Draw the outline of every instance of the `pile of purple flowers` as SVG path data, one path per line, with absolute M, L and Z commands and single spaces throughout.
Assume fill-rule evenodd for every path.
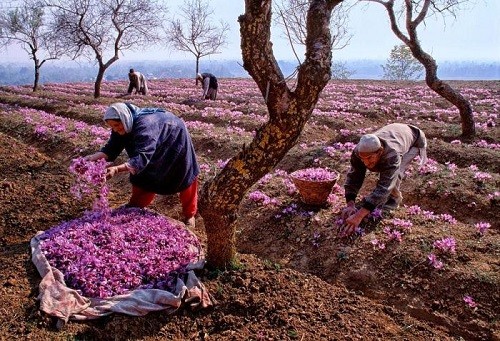
M 177 276 L 186 272 L 188 264 L 199 262 L 201 246 L 197 238 L 180 223 L 148 210 L 136 208 L 124 207 L 111 211 L 107 201 L 108 189 L 106 182 L 106 161 L 102 160 L 94 162 L 88 161 L 83 158 L 78 158 L 72 161 L 69 170 L 75 177 L 75 182 L 71 188 L 72 195 L 80 200 L 86 197 L 95 197 L 93 211 L 86 212 L 83 217 L 62 223 L 46 231 L 39 236 L 41 250 L 50 265 L 62 272 L 67 286 L 80 291 L 83 296 L 95 298 L 106 298 L 126 293 L 135 289 L 161 289 L 170 291 L 174 288 Z
M 107 210 L 109 205 L 107 198 L 109 189 L 106 183 L 106 170 L 107 162 L 103 159 L 94 162 L 88 161 L 84 158 L 80 157 L 79 158 L 73 159 L 69 167 L 69 171 L 75 176 L 75 182 L 71 187 L 70 192 L 76 199 L 81 200 L 87 197 L 93 197 L 94 199 L 93 209 L 97 211 L 100 210 Z
M 326 168 L 322 168 L 309 168 L 298 170 L 292 173 L 291 176 L 301 180 L 312 181 L 329 181 L 336 180 L 338 176 L 338 173 L 331 171 Z
M 201 247 L 197 238 L 180 224 L 173 222 L 165 217 L 144 209 L 132 208 L 122 208 L 109 212 L 93 212 L 85 215 L 81 218 L 65 222 L 46 231 L 40 236 L 42 252 L 51 265 L 62 272 L 68 286 L 80 291 L 82 296 L 104 298 L 126 293 L 135 289 L 149 289 L 154 288 L 166 290 L 173 289 L 177 275 L 185 273 L 187 264 L 198 262 Z

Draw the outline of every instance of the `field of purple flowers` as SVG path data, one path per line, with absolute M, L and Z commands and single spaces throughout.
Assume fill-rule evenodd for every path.
M 256 183 L 242 203 L 236 230 L 241 264 L 234 269 L 217 272 L 205 270 L 198 274 L 217 303 L 211 309 L 194 312 L 182 309 L 173 315 L 151 313 L 144 317 L 113 316 L 99 321 L 69 324 L 62 330 L 56 330 L 52 319 L 39 311 L 36 300 L 40 278 L 30 260 L 29 240 L 37 233 L 78 218 L 93 205 L 91 200 L 76 201 L 70 190 L 74 180 L 68 168 L 73 159 L 96 151 L 110 135 L 101 119 L 106 106 L 117 101 L 129 101 L 141 107 L 163 107 L 184 119 L 192 135 L 201 168 L 201 184 L 217 174 L 231 157 L 252 139 L 254 132 L 267 118 L 264 100 L 251 79 L 222 79 L 217 101 L 198 101 L 200 91 L 191 79 L 171 79 L 150 81 L 150 96 L 125 95 L 126 81 L 104 83 L 101 98 L 93 99 L 93 83 L 46 84 L 40 92 L 32 93 L 29 86 L 0 87 L 0 139 L 4 147 L 0 152 L 1 269 L 2 275 L 0 289 L 5 301 L 0 322 L 0 334 L 7 338 L 36 339 L 136 339 L 153 340 L 176 339 L 203 340 L 211 338 L 225 340 L 399 339 L 500 340 L 500 174 L 500 131 L 499 127 L 500 87 L 499 82 L 451 82 L 473 105 L 477 136 L 470 140 L 461 140 L 458 110 L 420 83 L 400 83 L 380 81 L 331 81 L 325 89 L 298 143 L 273 171 Z M 338 215 L 344 204 L 342 187 L 351 151 L 360 135 L 392 122 L 407 122 L 422 128 L 429 139 L 428 162 L 423 168 L 414 163 L 408 170 L 402 186 L 403 206 L 388 217 L 367 220 L 358 234 L 348 239 L 337 235 Z M 324 176 L 323 169 L 339 173 L 340 177 L 323 207 L 313 207 L 303 203 L 290 174 L 305 168 L 315 168 L 315 176 Z M 112 208 L 127 202 L 129 193 L 128 178 L 121 176 L 110 180 L 108 199 Z M 151 210 L 175 219 L 180 217 L 180 205 L 176 196 L 159 196 L 153 204 Z M 197 217 L 196 234 L 203 245 L 206 238 L 201 217 Z M 370 173 L 363 193 L 367 193 L 378 177 Z

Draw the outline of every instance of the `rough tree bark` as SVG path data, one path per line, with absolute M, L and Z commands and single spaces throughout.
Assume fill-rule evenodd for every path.
M 258 129 L 252 142 L 233 157 L 216 177 L 203 185 L 199 205 L 200 213 L 204 220 L 207 237 L 207 260 L 209 265 L 219 268 L 230 266 L 236 259 L 235 236 L 235 228 L 239 206 L 247 190 L 263 176 L 273 169 L 276 165 L 296 143 L 305 124 L 310 117 L 321 92 L 330 79 L 331 59 L 331 40 L 329 25 L 332 9 L 344 0 L 312 0 L 307 15 L 307 35 L 305 60 L 298 72 L 296 89 L 292 91 L 288 88 L 283 75 L 274 57 L 271 40 L 271 0 L 245 0 L 245 13 L 239 17 L 242 53 L 244 66 L 257 84 L 266 102 L 270 119 Z
M 34 39 L 33 38 L 33 42 L 28 44 L 31 57 L 34 63 L 34 79 L 32 88 L 33 92 L 35 92 L 39 90 L 40 75 L 42 66 L 49 60 L 58 59 L 58 57 L 48 57 L 42 60 L 41 61 L 38 57 L 38 53 L 39 49 L 38 46 L 38 42 Z M 28 48 L 25 49 L 28 50 Z
M 391 29 L 397 37 L 409 47 L 414 57 L 421 62 L 426 71 L 425 81 L 428 86 L 438 94 L 454 105 L 459 111 L 461 119 L 462 137 L 469 138 L 475 136 L 475 126 L 471 103 L 461 95 L 458 91 L 454 89 L 447 83 L 439 79 L 437 75 L 437 71 L 438 67 L 436 61 L 427 53 L 422 49 L 417 34 L 417 27 L 426 18 L 430 6 L 435 6 L 436 0 L 425 0 L 416 18 L 413 21 L 413 2 L 410 0 L 405 0 L 406 20 L 407 37 L 399 28 L 394 9 L 394 0 L 385 1 L 379 0 L 364 0 L 382 4 L 387 9 L 391 24 Z
M 105 63 L 104 63 L 102 55 L 98 50 L 95 50 L 95 56 L 97 61 L 98 67 L 98 71 L 95 82 L 94 83 L 94 98 L 99 98 L 101 95 L 101 91 L 102 81 L 103 81 L 106 70 L 115 62 L 119 59 L 119 50 L 115 48 L 114 55 Z
M 34 80 L 32 89 L 34 93 L 35 92 L 37 91 L 39 86 L 40 72 L 41 65 L 40 61 L 36 56 L 36 51 L 34 54 L 33 52 L 34 70 Z
M 196 76 L 199 72 L 200 74 L 199 66 L 200 60 L 200 56 L 196 56 L 195 68 Z M 195 83 L 197 87 L 198 84 L 198 77 L 195 77 Z

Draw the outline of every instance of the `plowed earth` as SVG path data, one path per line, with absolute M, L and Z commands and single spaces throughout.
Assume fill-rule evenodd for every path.
M 250 190 L 260 190 L 279 203 L 266 205 L 246 198 L 242 203 L 236 227 L 240 263 L 238 267 L 223 271 L 203 270 L 197 273 L 217 303 L 213 307 L 197 312 L 183 307 L 171 315 L 159 312 L 140 317 L 116 315 L 88 322 L 71 321 L 59 331 L 54 319 L 40 311 L 37 300 L 40 277 L 30 259 L 29 242 L 36 232 L 48 229 L 62 221 L 79 217 L 91 204 L 74 200 L 69 192 L 72 180 L 67 168 L 71 159 L 96 150 L 95 137 L 81 133 L 71 136 L 64 132 L 46 135 L 35 132 L 37 122 L 29 122 L 19 113 L 27 107 L 101 128 L 102 109 L 111 103 L 122 99 L 126 82 L 104 83 L 102 98 L 95 100 L 92 96 L 93 84 L 47 84 L 42 91 L 33 94 L 28 87 L 0 87 L 0 248 L 0 293 L 2 300 L 0 319 L 0 339 L 5 340 L 438 340 L 500 340 L 500 251 L 498 191 L 500 163 L 498 117 L 500 105 L 500 84 L 496 82 L 457 82 L 451 83 L 471 100 L 479 124 L 477 138 L 459 144 L 460 126 L 458 111 L 421 84 L 352 81 L 329 83 L 298 143 L 276 167 L 289 173 L 297 169 L 315 166 L 329 167 L 341 173 L 340 186 L 349 165 L 344 152 L 327 153 L 324 148 L 335 143 L 356 142 L 363 130 L 370 131 L 390 122 L 411 122 L 424 130 L 429 138 L 429 157 L 437 162 L 437 171 L 425 174 L 414 172 L 403 183 L 404 206 L 378 223 L 368 224 L 364 235 L 348 239 L 337 238 L 335 222 L 343 200 L 340 188 L 336 188 L 330 204 L 324 207 L 308 207 L 300 202 L 297 193 L 289 194 L 283 183 L 285 177 L 276 173 Z M 251 80 L 222 80 L 219 99 L 213 102 L 199 102 L 191 98 L 199 93 L 191 80 L 158 80 L 150 82 L 151 96 L 132 95 L 126 99 L 140 106 L 166 107 L 189 123 L 200 163 L 208 165 L 201 178 L 202 183 L 217 171 L 219 162 L 229 158 L 251 139 L 251 133 L 266 117 L 265 104 Z M 433 241 L 452 236 L 456 242 L 456 253 L 443 256 L 444 268 L 439 270 L 429 264 L 426 257 L 433 249 Z M 386 249 L 375 248 L 371 241 L 387 239 L 383 231 L 396 218 L 412 221 L 412 230 L 404 235 L 401 242 L 385 240 Z M 151 209 L 178 219 L 180 206 L 176 195 L 156 198 Z M 111 204 L 117 206 L 126 202 L 129 194 L 128 179 L 124 176 L 112 179 Z M 410 214 L 412 204 L 432 213 L 433 218 Z M 202 217 L 197 217 L 196 233 L 202 241 L 206 240 Z M 485 221 L 491 226 L 482 237 L 478 234 L 474 225 Z M 473 176 L 477 171 L 489 174 L 489 178 L 480 181 Z M 478 306 L 470 307 L 464 300 L 464 296 L 471 296 Z M 283 212 L 287 207 L 294 207 L 292 214 Z M 373 184 L 377 177 L 371 174 L 368 182 Z M 476 145 L 483 139 L 487 146 Z

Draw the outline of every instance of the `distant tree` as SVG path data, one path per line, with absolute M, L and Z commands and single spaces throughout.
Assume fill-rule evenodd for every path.
M 347 63 L 346 62 L 342 62 L 338 61 L 340 62 L 334 62 L 332 63 L 331 74 L 332 79 L 343 80 L 351 78 L 352 76 L 355 72 L 347 67 Z
M 181 6 L 181 14 L 182 19 L 171 18 L 168 23 L 166 31 L 168 42 L 177 50 L 190 53 L 194 55 L 196 60 L 195 71 L 196 75 L 199 71 L 199 62 L 201 58 L 210 55 L 220 53 L 222 47 L 226 46 L 226 34 L 229 29 L 229 25 L 223 21 L 220 21 L 219 26 L 212 24 L 211 17 L 214 12 L 204 0 L 185 0 L 183 6 Z
M 401 44 L 393 47 L 390 53 L 390 56 L 387 61 L 382 67 L 384 71 L 384 79 L 393 80 L 417 80 L 422 74 L 424 69 L 421 63 L 413 57 L 412 53 L 408 46 Z
M 269 119 L 256 132 L 253 141 L 248 145 L 244 145 L 240 152 L 231 158 L 219 174 L 205 183 L 202 189 L 199 203 L 200 213 L 203 218 L 207 236 L 207 262 L 213 266 L 220 268 L 232 265 L 236 259 L 235 236 L 235 224 L 237 220 L 239 206 L 244 196 L 251 186 L 273 169 L 296 143 L 318 100 L 320 94 L 330 79 L 332 51 L 329 26 L 332 10 L 343 0 L 311 0 L 308 8 L 306 27 L 307 33 L 305 59 L 299 68 L 295 90 L 289 88 L 273 54 L 271 38 L 271 0 L 245 0 L 245 13 L 239 17 L 242 54 L 244 67 L 255 81 L 265 101 L 269 114 Z
M 458 108 L 461 119 L 462 129 L 462 136 L 469 138 L 475 136 L 475 127 L 471 103 L 448 84 L 437 77 L 437 64 L 430 54 L 426 53 L 422 48 L 417 33 L 417 28 L 426 18 L 440 14 L 442 15 L 449 14 L 455 16 L 455 12 L 461 4 L 469 2 L 471 0 L 421 0 L 417 1 L 413 0 L 360 0 L 358 1 L 373 2 L 378 3 L 384 6 L 387 11 L 391 24 L 391 28 L 394 33 L 405 45 L 409 47 L 413 55 L 425 68 L 425 80 L 427 85 L 438 94 Z M 402 18 L 404 22 L 399 22 L 397 18 Z M 401 27 L 406 28 L 406 35 L 401 28 Z M 399 5 L 395 11 L 395 2 Z
M 307 17 L 307 11 L 312 0 L 282 0 L 278 3 L 274 5 L 277 16 L 275 22 L 283 28 L 285 37 L 289 40 L 291 49 L 300 65 L 303 59 L 298 56 L 294 45 L 306 46 L 307 33 L 306 25 Z M 343 2 L 334 8 L 330 22 L 331 42 L 331 46 L 332 50 L 340 50 L 346 47 L 353 36 L 348 31 L 348 20 L 350 7 L 347 7 Z M 345 63 L 339 62 L 333 62 L 332 71 L 332 78 L 337 79 L 347 79 L 354 73 L 348 70 Z
M 48 60 L 59 59 L 65 50 L 64 46 L 58 43 L 49 27 L 45 10 L 42 2 L 35 0 L 24 0 L 15 8 L 9 11 L 4 11 L 0 12 L 0 45 L 6 47 L 15 44 L 19 44 L 23 50 L 27 52 L 30 58 L 34 63 L 34 72 L 33 91 L 39 90 L 40 69 Z
M 163 19 L 166 9 L 154 0 L 47 0 L 49 5 L 52 9 L 55 20 L 53 26 L 54 32 L 63 44 L 69 47 L 73 59 L 83 56 L 90 60 L 95 59 L 98 65 L 98 71 L 94 85 L 94 98 L 100 97 L 100 91 L 105 72 L 111 65 L 119 59 L 121 53 L 126 50 L 135 50 L 153 43 L 160 41 Z M 106 59 L 105 53 L 111 53 L 111 57 Z

